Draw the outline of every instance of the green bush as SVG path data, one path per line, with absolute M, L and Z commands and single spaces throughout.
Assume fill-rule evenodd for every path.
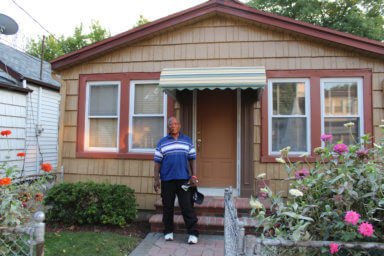
M 43 203 L 51 207 L 46 215 L 48 221 L 59 221 L 70 225 L 77 224 L 110 224 L 124 226 L 127 222 L 136 218 L 138 205 L 135 200 L 134 190 L 124 185 L 108 184 L 103 183 L 99 184 L 92 182 L 64 183 L 56 185 L 50 190 Z

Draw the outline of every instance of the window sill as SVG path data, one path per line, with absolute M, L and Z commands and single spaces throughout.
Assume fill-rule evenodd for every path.
M 154 158 L 154 153 L 127 153 L 107 152 L 99 152 L 97 151 L 91 152 L 87 151 L 89 152 L 76 152 L 76 157 L 78 158 L 82 158 L 111 159 L 125 159 L 144 160 L 153 160 Z
M 303 162 L 315 163 L 318 158 L 319 157 L 312 156 L 308 156 L 307 158 L 296 156 L 290 156 L 289 159 L 292 163 L 300 161 Z M 266 156 L 261 156 L 261 162 L 264 163 L 280 163 L 275 160 L 275 159 L 281 157 L 280 155 L 272 156 L 273 155 L 270 155 Z

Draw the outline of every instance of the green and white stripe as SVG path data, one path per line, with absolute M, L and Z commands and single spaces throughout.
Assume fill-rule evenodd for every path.
M 190 90 L 197 89 L 201 90 L 206 89 L 235 89 L 239 88 L 244 89 L 251 88 L 256 89 L 263 88 L 266 84 L 266 76 L 264 67 L 209 67 L 205 68 L 171 68 L 163 69 L 162 73 L 161 73 L 159 86 L 166 90 L 172 90 L 176 89 L 179 90 L 188 89 Z

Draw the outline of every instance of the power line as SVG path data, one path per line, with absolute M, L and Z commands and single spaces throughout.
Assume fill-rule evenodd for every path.
M 55 36 L 51 33 L 31 15 L 28 12 L 15 2 L 15 0 L 11 0 L 14 4 L 24 12 L 34 21 L 44 30 L 57 41 L 59 41 L 54 37 Z

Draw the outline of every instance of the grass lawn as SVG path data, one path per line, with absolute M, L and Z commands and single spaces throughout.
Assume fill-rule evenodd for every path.
M 64 255 L 78 256 L 93 255 L 117 256 L 128 255 L 137 246 L 141 239 L 137 237 L 125 236 L 116 234 L 108 233 L 80 232 L 47 232 L 45 236 L 45 256 Z

